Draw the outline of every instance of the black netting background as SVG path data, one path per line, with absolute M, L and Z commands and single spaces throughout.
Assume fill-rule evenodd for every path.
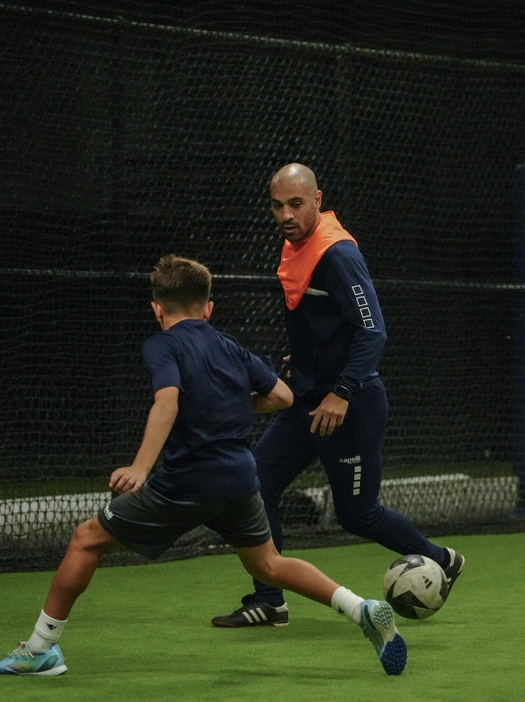
M 271 222 L 267 189 L 274 170 L 295 159 L 316 170 L 326 209 L 333 209 L 359 241 L 377 285 L 390 336 L 381 369 L 390 396 L 391 416 L 385 451 L 384 501 L 402 509 L 429 533 L 520 528 L 508 518 L 517 496 L 515 430 L 522 411 L 524 274 L 522 243 L 524 232 L 525 66 L 518 36 L 524 14 L 505 1 L 487 15 L 488 2 L 473 3 L 469 12 L 452 2 L 421 19 L 413 3 L 382 2 L 372 17 L 363 1 L 341 11 L 340 3 L 306 4 L 292 35 L 288 22 L 291 2 L 236 3 L 235 13 L 224 2 L 174 3 L 0 2 L 0 271 L 0 375 L 2 382 L 0 464 L 0 559 L 3 569 L 48 567 L 60 556 L 76 523 L 92 514 L 105 499 L 108 472 L 133 459 L 151 399 L 139 352 L 143 339 L 155 329 L 149 306 L 147 272 L 159 256 L 170 251 L 200 260 L 214 271 L 215 325 L 235 335 L 257 353 L 271 354 L 279 369 L 286 350 L 279 285 L 274 277 L 282 243 Z M 346 540 L 336 526 L 321 469 L 313 465 L 282 501 L 288 544 L 315 545 Z M 209 533 L 192 535 L 167 557 L 182 557 L 221 548 Z M 268 420 L 256 418 L 254 441 Z

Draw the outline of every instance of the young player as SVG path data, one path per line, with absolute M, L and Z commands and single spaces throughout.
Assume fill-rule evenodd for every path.
M 253 576 L 280 588 L 286 588 L 334 609 L 362 627 L 375 648 L 386 673 L 395 676 L 404 670 L 407 654 L 405 641 L 396 629 L 392 608 L 385 601 L 365 600 L 335 582 L 305 560 L 281 557 L 273 543 L 263 503 L 257 489 L 256 466 L 248 442 L 252 426 L 252 412 L 267 412 L 291 406 L 294 395 L 266 362 L 208 324 L 214 303 L 210 302 L 211 276 L 206 266 L 170 254 L 159 261 L 151 275 L 153 297 L 152 308 L 162 330 L 145 341 L 143 354 L 151 374 L 154 399 L 145 428 L 143 440 L 132 464 L 113 471 L 109 486 L 120 494 L 74 532 L 65 556 L 56 574 L 32 635 L 0 663 L 0 674 L 23 675 L 58 675 L 68 670 L 58 643 L 74 603 L 88 585 L 103 556 L 122 544 L 151 559 L 159 557 L 178 537 L 203 524 L 218 532 L 236 550 L 244 567 Z M 152 469 L 163 450 L 163 462 L 152 474 Z

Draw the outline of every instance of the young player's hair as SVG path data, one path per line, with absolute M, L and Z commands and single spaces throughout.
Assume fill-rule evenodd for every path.
M 196 261 L 180 257 L 174 254 L 168 254 L 159 260 L 150 274 L 150 280 L 153 299 L 164 306 L 168 313 L 173 313 L 178 307 L 187 310 L 197 305 L 204 305 L 210 298 L 212 276 L 208 268 Z

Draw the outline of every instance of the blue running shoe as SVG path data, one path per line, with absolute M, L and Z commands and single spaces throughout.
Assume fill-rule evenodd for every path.
M 46 652 L 39 654 L 32 654 L 27 648 L 25 642 L 21 642 L 15 650 L 10 653 L 7 657 L 0 661 L 0 674 L 13 675 L 60 675 L 67 671 L 62 652 L 56 643 Z
M 394 612 L 390 604 L 385 601 L 371 600 L 365 600 L 361 606 L 361 613 L 365 637 L 370 639 L 376 650 L 385 671 L 388 675 L 400 675 L 405 668 L 407 660 L 407 649 L 405 641 L 396 628 L 394 620 Z

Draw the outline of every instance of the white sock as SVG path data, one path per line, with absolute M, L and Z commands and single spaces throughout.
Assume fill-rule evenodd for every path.
M 42 610 L 42 611 L 36 623 L 33 633 L 28 641 L 26 642 L 26 646 L 31 653 L 36 654 L 43 653 L 48 650 L 51 646 L 59 640 L 65 626 L 68 620 L 57 620 L 50 617 Z
M 333 594 L 331 602 L 331 606 L 337 613 L 344 614 L 349 619 L 359 625 L 361 625 L 361 605 L 364 601 L 364 599 L 358 596 L 348 589 L 341 586 Z

